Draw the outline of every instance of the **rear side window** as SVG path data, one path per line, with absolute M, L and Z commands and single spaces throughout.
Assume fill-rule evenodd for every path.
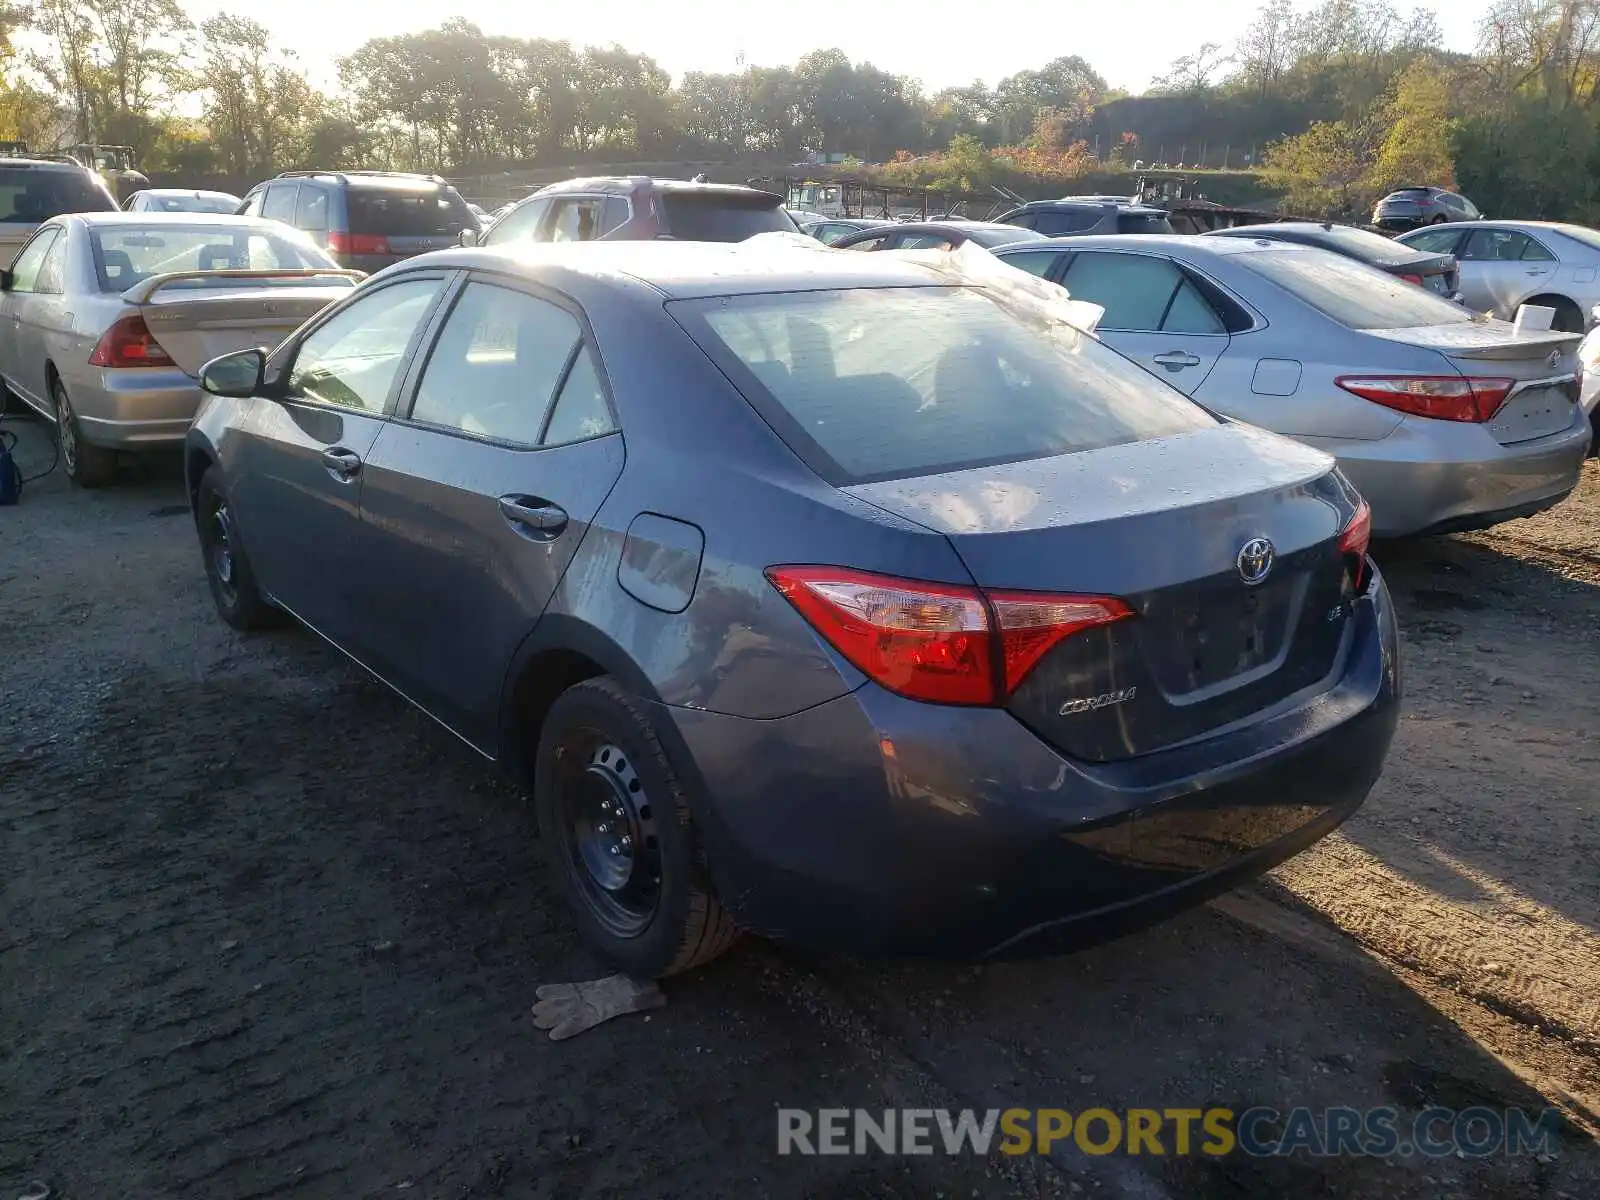
M 1069 210 L 1039 211 L 1032 214 L 1031 227 L 1041 234 L 1052 236 L 1083 232 L 1093 228 L 1103 219 L 1103 214 L 1097 210 L 1073 209 Z
M 674 302 L 667 307 L 796 452 L 820 475 L 839 486 L 1082 451 L 1207 427 L 1215 420 L 1183 396 L 1092 338 L 1061 326 L 1045 333 L 973 288 L 928 287 L 771 294 Z
M 478 223 L 464 201 L 452 187 L 438 187 L 415 191 L 392 188 L 362 187 L 352 184 L 346 191 L 350 233 L 395 237 L 457 237 L 464 228 L 478 228 Z
M 1235 263 L 1261 276 L 1333 319 L 1351 329 L 1396 329 L 1472 322 L 1473 315 L 1461 307 L 1374 268 L 1327 251 L 1311 248 L 1284 249 L 1237 255 Z
M 666 213 L 667 231 L 676 240 L 738 242 L 761 233 L 776 232 L 794 232 L 796 228 L 777 200 L 759 196 L 747 197 L 737 193 L 703 193 L 667 190 L 660 199 Z
M 263 209 L 264 218 L 292 224 L 294 222 L 299 186 L 291 184 L 287 185 L 279 184 L 268 187 Z
M 325 188 L 314 185 L 301 185 L 294 222 L 302 230 L 320 232 L 328 230 L 329 193 Z
M 0 224 L 36 224 L 62 214 L 80 212 L 115 211 L 117 206 L 114 200 L 87 172 L 75 170 L 12 167 L 0 169 Z
M 1170 234 L 1174 232 L 1170 222 L 1165 214 L 1147 213 L 1120 213 L 1117 218 L 1117 232 L 1124 234 Z

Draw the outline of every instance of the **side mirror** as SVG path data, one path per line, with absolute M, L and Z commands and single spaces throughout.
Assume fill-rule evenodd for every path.
M 204 364 L 199 376 L 202 389 L 208 393 L 218 396 L 243 399 L 256 395 L 262 388 L 266 362 L 266 350 L 255 348 L 222 355 Z
M 469 228 L 463 228 L 460 233 L 458 238 L 460 246 L 468 248 L 476 246 L 481 242 L 481 235 L 479 231 Z
M 8 292 L 12 290 L 14 286 L 14 273 L 9 267 L 0 271 L 0 291 Z

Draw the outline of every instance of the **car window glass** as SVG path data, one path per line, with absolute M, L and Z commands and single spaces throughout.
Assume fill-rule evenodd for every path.
M 1323 314 L 1353 330 L 1392 329 L 1468 323 L 1475 319 L 1468 310 L 1420 287 L 1329 251 L 1307 247 L 1287 247 L 1237 256 L 1237 265 L 1265 278 Z
M 12 292 L 34 293 L 39 274 L 47 255 L 59 237 L 59 229 L 53 228 L 43 232 L 32 240 L 17 257 L 11 268 L 13 276 Z
M 350 185 L 343 191 L 350 233 L 390 238 L 457 238 L 464 228 L 479 228 L 479 222 L 458 192 L 453 187 L 421 185 L 421 191 L 375 184 Z
M 552 201 L 545 199 L 531 201 L 511 211 L 493 225 L 483 240 L 483 245 L 498 245 L 534 239 L 538 232 L 539 223 L 550 207 Z
M 1407 237 L 1403 245 L 1428 253 L 1452 253 L 1462 235 L 1458 229 L 1432 229 Z
M 571 241 L 588 241 L 597 238 L 603 198 L 595 197 L 578 197 L 558 200 L 549 240 L 556 242 Z
M 294 218 L 298 189 L 297 185 L 278 184 L 268 188 L 262 214 L 267 218 L 292 223 Z
M 866 251 L 874 251 L 883 248 L 888 241 L 891 235 L 881 235 L 876 237 L 854 242 L 844 248 L 851 250 Z
M 264 192 L 257 192 L 247 197 L 245 202 L 242 215 L 260 216 L 262 212 Z
M 604 201 L 600 232 L 602 236 L 626 223 L 629 217 L 629 205 L 625 198 L 618 196 L 608 196 Z
M 1042 251 L 1035 251 L 1005 255 L 1003 260 L 1007 264 L 1042 278 L 1047 275 L 1061 256 L 1058 252 Z
M 64 290 L 64 262 L 67 240 L 66 236 L 57 236 L 43 259 L 35 284 L 35 291 L 42 294 L 61 294 Z
M 1101 214 L 1095 211 L 1067 209 L 1043 211 L 1034 214 L 1032 227 L 1038 232 L 1048 236 L 1055 236 L 1083 231 L 1093 228 L 1101 219 Z
M 903 249 L 952 249 L 952 241 L 948 235 L 932 233 L 922 233 L 920 234 L 902 234 L 897 247 Z
M 95 176 L 84 170 L 49 167 L 0 167 L 0 224 L 38 224 L 65 213 L 117 210 L 117 204 Z
M 1188 334 L 1219 335 L 1226 332 L 1224 322 L 1191 279 L 1184 277 L 1173 296 L 1161 325 L 1162 331 Z
M 313 185 L 301 185 L 294 222 L 302 230 L 318 232 L 328 230 L 328 205 L 329 193 L 325 188 Z
M 102 291 L 122 291 L 140 281 L 163 273 L 241 269 L 291 269 L 334 266 L 333 260 L 299 231 L 281 226 L 257 228 L 215 223 L 201 226 L 167 225 L 137 225 L 95 226 L 90 229 L 91 252 Z M 203 281 L 177 282 L 178 287 L 205 286 Z M 286 286 L 288 281 L 273 281 L 273 286 Z M 240 286 L 256 286 L 242 281 Z
M 293 397 L 381 414 L 410 342 L 442 286 L 440 278 L 403 281 L 377 290 L 354 302 L 316 329 L 299 346 L 288 378 L 287 391 Z
M 1063 280 L 1071 296 L 1103 306 L 1105 312 L 1099 327 L 1107 330 L 1158 331 L 1169 302 L 1183 277 L 1170 261 L 1145 255 L 1091 252 L 1076 255 Z
M 551 445 L 580 440 L 610 432 L 615 429 L 590 351 L 586 344 L 580 351 L 556 401 L 543 441 Z
M 1461 261 L 1494 262 L 1537 260 L 1548 261 L 1554 256 L 1527 235 L 1518 231 L 1501 229 L 1475 229 L 1468 237 L 1460 253 Z
M 1037 229 L 1035 217 L 1032 213 L 1023 213 L 1015 217 L 1005 219 L 1005 223 L 1028 229 Z
M 582 334 L 579 324 L 572 314 L 552 303 L 521 292 L 472 281 L 454 305 L 428 361 L 411 412 L 412 418 L 477 435 L 531 446 L 537 444 L 551 397 Z

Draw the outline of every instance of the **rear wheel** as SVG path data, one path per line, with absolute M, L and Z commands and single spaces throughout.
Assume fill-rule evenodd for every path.
M 219 616 L 235 628 L 246 632 L 276 623 L 281 614 L 262 595 L 257 586 L 251 566 L 239 542 L 230 507 L 215 467 L 209 467 L 202 476 L 197 491 L 196 514 L 197 527 L 207 578 Z
M 1448 218 L 1442 214 L 1434 217 L 1428 224 L 1437 225 L 1447 223 Z
M 72 483 L 85 488 L 96 488 L 113 482 L 116 475 L 116 457 L 113 451 L 91 444 L 83 438 L 81 427 L 61 380 L 52 374 L 50 381 L 50 391 L 54 409 L 61 467 Z
M 1535 297 L 1525 302 L 1530 305 L 1549 307 L 1555 309 L 1555 315 L 1552 321 L 1552 329 L 1560 332 L 1573 333 L 1583 333 L 1585 324 L 1582 312 L 1578 305 L 1566 297 L 1546 295 Z
M 534 800 L 554 879 L 570 905 L 583 936 L 596 951 L 637 977 L 667 976 L 711 961 L 735 942 L 739 932 L 714 895 L 697 843 L 682 788 L 641 702 L 609 678 L 577 683 L 558 698 L 543 722 L 535 773 Z

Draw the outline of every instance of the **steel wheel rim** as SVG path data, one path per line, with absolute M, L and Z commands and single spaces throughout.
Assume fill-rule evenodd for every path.
M 57 411 L 58 435 L 64 467 L 68 475 L 75 475 L 77 462 L 76 449 L 76 440 L 72 410 L 64 392 L 57 386 L 55 393 L 55 399 Z
M 651 924 L 659 907 L 661 895 L 661 856 L 654 805 L 627 754 L 597 731 L 584 730 L 566 747 L 555 784 L 559 794 L 567 869 L 591 914 L 615 937 L 636 937 Z
M 232 541 L 231 519 L 225 502 L 219 500 L 212 509 L 208 523 L 208 558 L 216 579 L 227 600 L 231 603 L 235 596 L 236 566 Z

